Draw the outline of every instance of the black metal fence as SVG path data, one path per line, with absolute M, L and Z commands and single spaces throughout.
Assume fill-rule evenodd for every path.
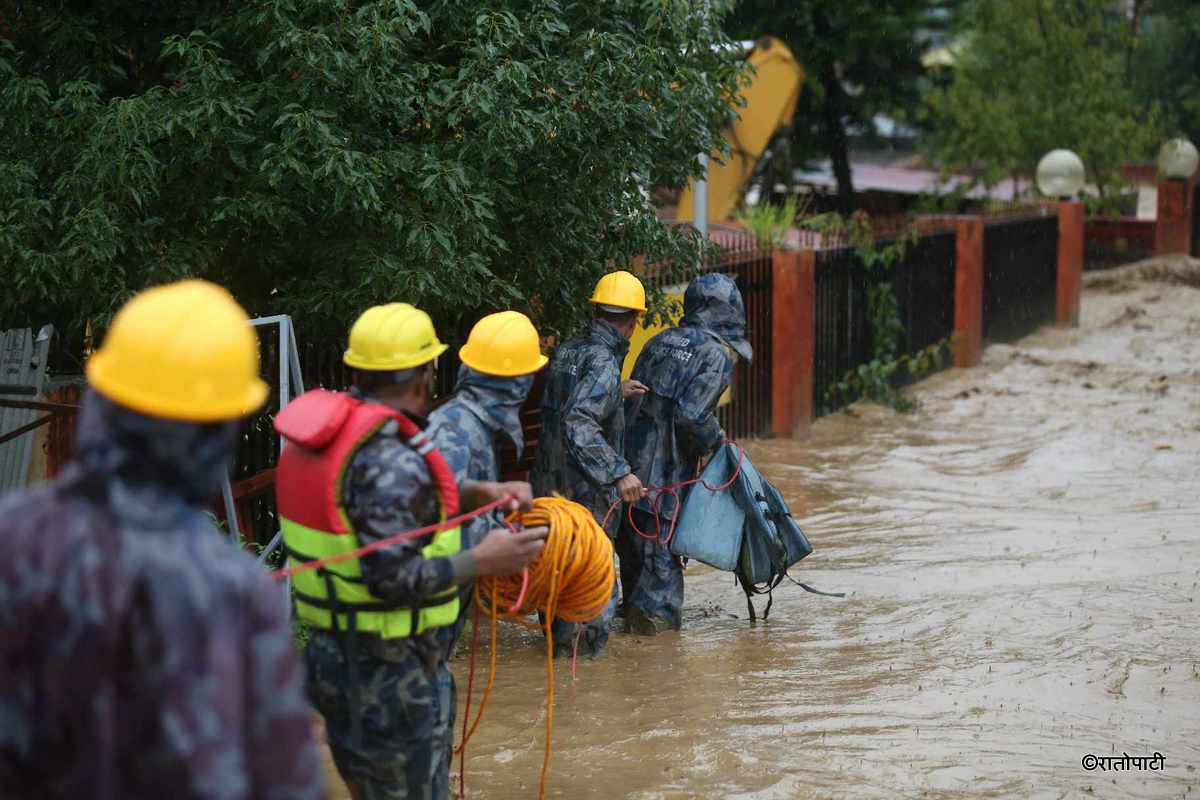
M 728 436 L 737 439 L 767 434 L 772 428 L 773 298 L 773 276 L 772 251 L 759 247 L 752 234 L 745 230 L 724 226 L 714 226 L 709 235 L 721 245 L 721 251 L 702 265 L 673 278 L 663 274 L 650 278 L 649 282 L 660 287 L 672 280 L 687 280 L 697 275 L 720 271 L 734 278 L 743 297 L 747 321 L 747 338 L 754 351 L 753 361 L 748 363 L 739 358 L 732 380 L 732 401 L 718 410 L 718 417 Z
M 1155 247 L 1155 220 L 1138 220 L 1131 217 L 1116 218 L 1094 218 L 1086 220 L 1084 232 L 1084 262 L 1083 267 L 1084 271 L 1107 269 L 1142 260 L 1153 256 Z
M 827 414 L 858 399 L 851 393 L 836 392 L 835 387 L 850 372 L 872 360 L 873 343 L 868 303 L 870 279 L 864 266 L 850 247 L 817 250 L 815 267 L 814 330 L 814 410 L 819 415 Z M 952 230 L 927 233 L 906 248 L 903 257 L 891 266 L 885 279 L 891 283 L 895 293 L 902 330 L 898 351 L 900 355 L 915 353 L 949 338 L 953 332 L 956 238 Z
M 1058 226 L 1056 215 L 1027 218 L 990 220 L 985 221 L 983 243 L 983 338 L 992 341 L 1010 341 L 1030 333 L 1039 326 L 1054 319 L 1056 311 Z
M 892 277 L 899 307 L 901 323 L 904 327 L 900 352 L 906 354 L 917 352 L 949 338 L 954 329 L 956 235 L 952 230 L 924 235 L 906 251 L 905 257 L 896 267 Z
M 742 295 L 745 306 L 747 323 L 747 338 L 753 349 L 753 360 L 749 362 L 739 358 L 734 370 L 731 402 L 719 410 L 718 415 L 723 428 L 731 438 L 738 439 L 767 434 L 772 426 L 773 302 L 773 268 L 771 251 L 756 248 L 751 238 L 734 242 L 715 263 L 705 268 L 702 272 L 721 271 L 734 278 Z
M 869 361 L 872 347 L 869 316 L 866 272 L 850 247 L 816 251 L 814 285 L 814 353 L 813 408 L 816 415 L 828 414 L 856 398 L 835 393 L 835 386 L 848 372 Z

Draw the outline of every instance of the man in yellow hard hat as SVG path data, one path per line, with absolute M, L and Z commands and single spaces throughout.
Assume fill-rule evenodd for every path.
M 440 631 L 456 624 L 460 605 L 459 587 L 479 576 L 517 573 L 538 555 L 546 534 L 544 527 L 516 533 L 495 529 L 469 550 L 462 549 L 460 529 L 456 526 L 389 543 L 363 556 L 338 561 L 293 575 L 296 614 L 313 629 L 306 649 L 310 697 L 325 719 L 328 739 L 337 768 L 356 798 L 448 797 L 455 690 Z M 290 564 L 329 559 L 403 533 L 431 526 L 494 500 L 504 500 L 506 510 L 528 505 L 532 497 L 527 483 L 458 482 L 424 430 L 432 399 L 434 361 L 445 349 L 426 314 L 410 305 L 394 303 L 367 309 L 352 326 L 344 361 L 355 370 L 350 393 L 313 391 L 299 397 L 277 416 L 276 428 L 288 441 L 277 468 L 277 508 Z
M 483 317 L 473 326 L 466 343 L 459 351 L 460 365 L 454 395 L 430 414 L 431 436 L 459 481 L 497 481 L 500 477 L 500 448 L 510 443 L 519 459 L 525 444 L 520 412 L 533 385 L 534 375 L 549 362 L 541 351 L 539 334 L 529 318 L 517 311 L 505 311 Z M 463 548 L 469 548 L 492 528 L 501 524 L 503 518 L 496 512 L 489 517 L 472 520 L 463 526 Z M 446 653 L 452 654 L 464 624 L 474 585 L 468 582 L 460 587 L 462 605 L 458 622 L 444 631 Z
M 641 313 L 645 311 L 645 291 L 639 279 L 628 271 L 616 271 L 601 277 L 590 300 L 595 313 L 587 331 L 559 346 L 553 356 L 542 400 L 542 428 L 533 475 L 533 487 L 539 496 L 556 492 L 589 508 L 599 523 L 604 524 L 611 539 L 615 536 L 621 513 L 607 513 L 616 501 L 635 502 L 644 495 L 642 484 L 623 455 L 624 397 L 645 391 L 640 382 L 621 383 L 622 364 Z M 594 656 L 600 654 L 607 645 L 610 625 L 615 614 L 618 591 L 614 585 L 613 601 L 600 618 L 585 625 L 577 641 Z M 556 620 L 553 631 L 556 651 L 568 651 L 575 637 L 575 625 Z
M 324 789 L 310 711 L 303 699 L 303 676 L 280 588 L 251 557 L 230 544 L 203 509 L 219 489 L 232 459 L 240 418 L 263 404 L 268 388 L 260 379 L 256 337 L 244 312 L 224 289 L 193 280 L 150 289 L 133 298 L 115 317 L 100 348 L 86 364 L 90 387 L 79 416 L 77 460 L 54 481 L 0 502 L 0 538 L 6 551 L 0 567 L 0 791 L 6 797 L 73 798 L 141 798 L 179 796 L 216 799 L 323 798 Z

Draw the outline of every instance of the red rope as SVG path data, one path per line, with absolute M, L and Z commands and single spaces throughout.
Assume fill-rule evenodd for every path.
M 463 726 L 462 751 L 460 755 L 459 778 L 460 789 L 459 798 L 466 798 L 465 775 L 466 744 L 468 740 L 468 728 L 470 720 L 470 711 L 475 675 L 476 658 L 480 618 L 480 610 L 478 602 L 474 602 L 473 610 L 472 631 L 467 689 L 463 714 Z M 522 592 L 522 599 L 524 594 L 524 586 Z
M 732 476 L 725 482 L 717 486 L 710 485 L 699 476 L 695 478 L 662 487 L 648 486 L 646 492 L 655 492 L 656 496 L 651 503 L 651 510 L 654 517 L 656 531 L 652 533 L 642 532 L 634 521 L 633 514 L 634 504 L 628 504 L 627 520 L 634 533 L 642 538 L 656 540 L 661 546 L 667 546 L 673 538 L 681 509 L 679 491 L 689 486 L 699 483 L 712 493 L 721 492 L 730 489 L 740 475 L 745 457 L 745 450 L 738 443 L 728 440 L 724 443 L 737 447 L 739 454 Z M 666 537 L 662 539 L 661 511 L 662 501 L 665 496 L 675 497 L 675 505 Z M 607 523 L 613 511 L 623 502 L 619 498 L 610 506 L 601 527 L 607 527 Z
M 357 548 L 322 559 L 302 563 L 272 572 L 273 576 L 280 579 L 335 563 L 350 560 L 388 547 L 398 542 L 417 538 L 456 527 L 466 521 L 483 515 L 513 500 L 513 496 L 506 496 L 469 512 L 459 515 L 435 524 L 413 530 L 402 532 Z

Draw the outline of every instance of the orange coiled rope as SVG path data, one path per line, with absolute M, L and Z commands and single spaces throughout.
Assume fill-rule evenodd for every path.
M 531 628 L 543 628 L 546 636 L 547 679 L 546 734 L 543 764 L 539 784 L 539 797 L 544 797 L 550 760 L 553 719 L 553 643 L 551 624 L 555 618 L 573 622 L 587 622 L 600 616 L 609 602 L 615 581 L 613 550 L 611 541 L 586 508 L 559 496 L 534 499 L 531 510 L 510 517 L 509 522 L 528 527 L 548 526 L 549 530 L 543 550 L 528 569 L 526 576 L 489 577 L 478 580 L 475 589 L 476 606 L 469 680 L 463 722 L 463 738 L 455 753 L 460 756 L 460 794 L 465 794 L 464 762 L 466 745 L 477 729 L 493 687 L 496 668 L 497 619 L 509 619 Z M 490 658 L 488 679 L 474 721 L 469 723 L 476 637 L 481 609 L 490 616 Z M 542 612 L 544 621 L 540 623 L 526 619 L 534 611 Z

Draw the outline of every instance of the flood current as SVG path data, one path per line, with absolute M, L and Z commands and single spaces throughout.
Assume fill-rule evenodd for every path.
M 1182 797 L 1199 792 L 1200 738 L 1200 268 L 1152 265 L 1087 276 L 1080 329 L 1043 330 L 1012 345 L 990 345 L 979 368 L 941 372 L 913 388 L 919 409 L 905 415 L 865 403 L 817 421 L 810 439 L 748 442 L 754 463 L 784 491 L 816 550 L 794 573 L 819 589 L 847 592 L 845 600 L 814 596 L 786 583 L 776 591 L 769 622 L 749 624 L 743 596 L 730 575 L 696 565 L 688 570 L 684 630 L 649 639 L 615 634 L 606 657 L 580 661 L 575 680 L 564 661 L 556 664 L 551 798 L 657 798 Z M 545 661 L 540 635 L 505 625 L 501 631 L 495 692 L 465 761 L 470 798 L 535 797 L 544 737 Z M 1085 770 L 1084 757 L 1163 755 L 1162 770 Z M 456 659 L 461 719 L 467 659 Z

